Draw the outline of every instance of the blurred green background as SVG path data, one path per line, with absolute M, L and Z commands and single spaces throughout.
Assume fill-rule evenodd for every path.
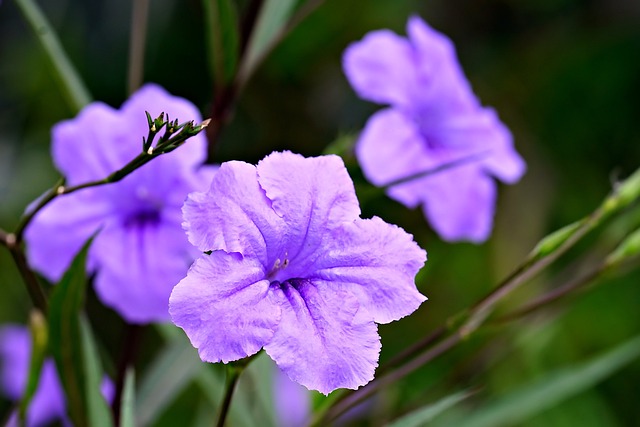
M 379 106 L 357 99 L 341 71 L 341 52 L 371 29 L 389 28 L 403 35 L 407 17 L 416 13 L 455 42 L 463 68 L 483 103 L 494 107 L 514 134 L 516 147 L 528 162 L 527 176 L 514 187 L 501 186 L 494 235 L 485 245 L 445 244 L 429 229 L 420 211 L 410 211 L 385 197 L 365 202 L 362 216 L 378 215 L 411 231 L 430 257 L 417 285 L 430 298 L 413 316 L 380 328 L 383 343 L 382 362 L 445 321 L 450 316 L 482 297 L 522 259 L 542 236 L 591 212 L 618 181 L 640 166 L 640 4 L 635 0 L 433 0 L 327 0 L 282 42 L 259 69 L 241 96 L 232 122 L 221 133 L 217 161 L 236 159 L 255 162 L 274 150 L 289 149 L 307 155 L 317 155 L 338 136 L 355 134 Z M 472 411 L 551 370 L 589 359 L 640 333 L 640 271 L 630 268 L 602 279 L 596 289 L 516 322 L 487 328 L 456 349 L 380 395 L 367 420 L 352 422 L 375 426 L 454 391 L 481 386 L 483 391 L 462 405 Z M 12 230 L 25 206 L 53 184 L 57 176 L 48 154 L 50 126 L 73 115 L 54 79 L 47 58 L 13 2 L 6 0 L 0 6 L 0 228 Z M 40 3 L 94 97 L 117 108 L 125 99 L 131 1 L 49 0 Z M 199 0 L 154 0 L 151 5 L 144 78 L 194 102 L 205 116 L 210 109 L 213 89 L 206 63 L 203 11 Z M 640 426 L 640 363 L 635 362 L 596 386 L 527 420 L 525 426 Z M 588 269 L 610 251 L 625 230 L 640 224 L 638 206 L 597 232 L 501 306 L 502 312 Z M 30 305 L 28 296 L 6 250 L 0 250 L 0 322 L 25 322 Z M 89 297 L 90 317 L 107 354 L 114 356 L 119 350 L 123 325 L 114 314 Z M 170 426 L 190 419 L 198 391 L 189 387 L 157 424 Z M 143 371 L 161 339 L 151 331 L 138 365 Z M 359 188 L 367 186 L 348 152 L 344 157 Z M 240 11 L 248 3 L 239 0 Z

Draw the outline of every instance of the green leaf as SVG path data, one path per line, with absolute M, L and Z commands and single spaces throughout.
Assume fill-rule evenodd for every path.
M 234 6 L 230 0 L 203 0 L 203 6 L 205 15 L 209 57 L 211 70 L 217 87 L 223 87 L 232 81 L 237 67 L 239 43 L 238 26 L 236 13 Z
M 87 393 L 87 402 L 89 425 L 93 427 L 109 427 L 113 426 L 113 418 L 109 407 L 101 391 L 102 380 L 104 375 L 97 349 L 90 325 L 86 317 L 80 316 L 80 323 L 81 328 L 85 375 L 85 382 Z
M 280 33 L 286 25 L 296 5 L 297 0 L 265 0 L 256 23 L 256 25 L 252 32 L 246 53 L 241 67 L 240 76 L 242 81 L 246 82 L 257 66 L 273 47 Z
M 588 362 L 576 366 L 572 366 L 546 375 L 538 380 L 515 391 L 475 411 L 472 415 L 457 423 L 457 427 L 496 427 L 508 425 L 517 425 L 532 416 L 561 402 L 566 399 L 588 389 L 617 371 L 640 356 L 640 335 Z
M 251 411 L 254 419 L 259 420 L 261 425 L 265 427 L 276 425 L 275 405 L 273 399 L 273 378 L 274 363 L 267 354 L 263 351 L 251 361 L 240 378 L 237 390 L 234 404 L 242 408 L 247 411 Z
M 143 426 L 152 424 L 169 404 L 174 401 L 200 370 L 203 364 L 197 356 L 194 349 L 181 337 L 171 341 L 151 364 L 142 377 L 136 399 L 137 403 L 136 420 L 138 425 Z
M 121 410 L 120 425 L 122 427 L 135 427 L 135 373 L 133 369 L 129 367 L 125 375 L 124 390 L 123 390 Z
M 48 334 L 46 320 L 41 311 L 35 309 L 31 312 L 29 326 L 31 337 L 32 348 L 30 360 L 27 384 L 25 391 L 19 406 L 19 417 L 23 423 L 26 419 L 26 413 L 30 402 L 37 389 L 38 384 L 40 379 L 40 375 L 46 354 L 48 339 Z
M 441 399 L 435 403 L 427 405 L 404 416 L 396 420 L 386 427 L 418 427 L 423 426 L 448 409 L 454 406 L 472 395 L 472 393 L 468 391 L 461 391 Z
M 223 395 L 225 380 L 222 368 L 218 372 L 214 369 L 224 365 L 212 365 L 201 361 L 196 351 L 190 344 L 183 333 L 176 327 L 165 325 L 156 325 L 156 330 L 169 342 L 160 354 L 150 365 L 142 377 L 136 400 L 137 404 L 136 415 L 137 425 L 143 426 L 151 424 L 161 415 L 163 410 L 178 397 L 188 384 L 194 382 L 202 391 L 212 412 L 217 413 Z M 234 400 L 229 412 L 228 425 L 247 427 L 260 424 L 253 416 L 253 395 L 239 387 L 234 396 Z
M 75 426 L 81 427 L 89 425 L 87 409 L 87 390 L 84 373 L 84 350 L 79 317 L 83 304 L 86 285 L 85 267 L 88 250 L 93 238 L 90 238 L 73 260 L 70 267 L 55 288 L 50 300 L 49 317 L 49 327 L 50 347 L 66 396 L 68 413 Z
M 39 7 L 35 0 L 15 0 L 18 6 L 43 48 L 52 65 L 57 80 L 63 90 L 69 104 L 73 111 L 78 112 L 91 101 L 91 97 L 87 88 L 63 48 L 58 37 Z

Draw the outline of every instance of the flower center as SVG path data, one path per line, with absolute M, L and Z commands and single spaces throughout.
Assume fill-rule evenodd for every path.
M 305 281 L 304 279 L 296 278 L 292 278 L 281 282 L 276 280 L 271 282 L 269 286 L 278 287 L 284 290 L 288 287 L 290 287 L 294 289 L 299 292 Z
M 127 216 L 124 220 L 124 226 L 127 228 L 138 228 L 148 226 L 154 226 L 159 223 L 161 218 L 160 211 L 156 209 L 145 209 L 133 213 Z
M 288 254 L 286 252 L 282 260 L 277 258 L 271 270 L 267 276 L 270 281 L 280 283 L 280 281 L 274 280 L 279 274 L 283 270 L 287 268 L 289 264 Z M 281 279 L 283 277 L 278 277 Z

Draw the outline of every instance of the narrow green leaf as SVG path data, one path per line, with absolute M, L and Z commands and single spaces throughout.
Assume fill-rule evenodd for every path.
M 192 423 L 190 427 L 211 427 L 212 421 L 216 419 L 216 413 L 217 409 L 213 409 L 206 400 L 201 400 L 198 405 L 196 414 Z
M 232 81 L 237 67 L 239 43 L 238 26 L 236 12 L 234 6 L 230 0 L 203 0 L 203 6 L 205 14 L 209 59 L 210 57 L 210 65 L 216 87 L 220 88 L 226 85 Z
M 146 370 L 140 382 L 139 389 L 136 399 L 137 403 L 136 416 L 137 425 L 143 426 L 152 424 L 168 405 L 173 402 L 200 370 L 203 364 L 195 354 L 195 350 L 182 339 L 175 339 L 168 344 Z
M 242 82 L 247 80 L 261 61 L 268 53 L 272 48 L 279 34 L 285 27 L 296 5 L 297 0 L 265 0 L 254 28 L 251 35 L 246 54 L 243 60 L 240 73 Z
M 528 418 L 563 401 L 568 398 L 588 389 L 617 371 L 640 356 L 640 336 L 637 336 L 612 350 L 590 361 L 577 366 L 573 366 L 548 374 L 536 381 L 517 390 L 502 398 L 495 401 L 476 411 L 470 416 L 466 417 L 456 427 L 496 427 L 508 425 L 517 425 Z
M 15 0 L 25 18 L 38 39 L 51 63 L 56 77 L 72 110 L 77 113 L 92 100 L 88 90 L 64 50 L 55 32 L 42 12 L 35 0 Z
M 261 352 L 258 356 L 254 358 L 245 370 L 239 381 L 234 404 L 250 412 L 255 420 L 260 420 L 260 424 L 265 427 L 276 425 L 276 419 L 274 402 L 273 397 L 273 378 L 274 363 L 265 352 Z
M 49 327 L 50 347 L 66 396 L 68 413 L 74 424 L 79 427 L 88 426 L 87 401 L 87 391 L 84 374 L 83 343 L 79 319 L 80 311 L 83 305 L 86 283 L 85 267 L 88 250 L 93 238 L 90 238 L 73 260 L 70 267 L 56 287 L 50 299 L 49 318 Z
M 472 392 L 466 391 L 461 391 L 441 399 L 435 403 L 427 405 L 404 416 L 390 423 L 387 427 L 418 427 L 426 425 L 429 422 L 448 409 L 454 406 L 472 395 Z
M 122 398 L 120 425 L 122 427 L 135 427 L 135 373 L 133 369 L 129 368 L 126 373 L 123 393 Z
M 190 344 L 183 333 L 176 327 L 168 325 L 157 325 L 156 330 L 169 342 L 160 354 L 150 365 L 142 377 L 136 399 L 136 417 L 137 425 L 141 426 L 150 425 L 161 415 L 163 410 L 180 395 L 187 385 L 194 381 L 201 390 L 213 414 L 217 412 L 223 395 L 225 380 L 222 370 L 216 372 L 215 367 L 223 368 L 221 364 L 217 366 L 202 362 L 198 356 L 196 351 Z M 249 393 L 239 389 L 236 393 L 229 414 L 229 425 L 241 427 L 247 427 L 260 424 L 253 416 L 251 408 L 253 400 Z
M 90 325 L 86 317 L 80 315 L 80 322 L 82 337 L 82 342 L 84 361 L 85 383 L 89 425 L 93 427 L 112 427 L 114 423 L 111 411 L 102 393 L 101 388 L 104 373 L 100 361 L 97 349 Z
M 33 309 L 30 316 L 29 326 L 32 346 L 27 384 L 25 391 L 19 406 L 19 417 L 23 423 L 26 419 L 26 413 L 30 402 L 37 389 L 38 384 L 40 379 L 40 375 L 46 354 L 48 341 L 48 334 L 46 320 L 40 310 Z

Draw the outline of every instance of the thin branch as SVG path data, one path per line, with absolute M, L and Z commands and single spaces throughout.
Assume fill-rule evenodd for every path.
M 573 246 L 590 231 L 611 216 L 621 211 L 636 201 L 640 196 L 640 168 L 625 181 L 619 184 L 595 211 L 583 219 L 542 239 L 522 264 L 518 267 L 490 293 L 470 308 L 449 319 L 441 328 L 450 329 L 452 325 L 460 324 L 449 336 L 421 355 L 417 355 L 414 359 L 385 375 L 375 379 L 364 387 L 341 397 L 323 413 L 317 415 L 312 425 L 319 425 L 338 416 L 376 392 L 383 386 L 399 380 L 453 347 L 476 331 L 492 312 L 496 304 L 528 280 L 533 277 Z M 443 335 L 438 329 L 422 341 L 411 347 L 412 351 L 403 352 L 401 357 L 394 358 L 394 363 L 400 363 L 415 355 L 419 351 L 427 348 Z
M 162 154 L 162 152 L 146 152 L 142 152 L 121 169 L 112 173 L 103 179 L 92 181 L 74 186 L 64 187 L 64 179 L 59 180 L 40 200 L 35 207 L 22 217 L 14 234 L 18 243 L 22 241 L 25 230 L 37 213 L 52 201 L 58 197 L 64 195 L 86 188 L 94 187 L 117 182 L 121 180 L 154 158 Z
M 218 416 L 216 427 L 223 427 L 225 423 L 237 382 L 239 377 L 243 370 L 243 368 L 229 365 L 227 365 L 227 376 L 225 389 L 225 393 Z
M 34 305 L 36 307 L 43 313 L 48 313 L 48 304 L 47 299 L 38 279 L 33 271 L 29 266 L 23 251 L 22 250 L 19 245 L 16 244 L 9 247 L 10 252 L 15 263 L 26 285 L 27 290 Z
M 340 400 L 324 414 L 317 417 L 310 425 L 315 426 L 326 425 L 327 422 L 338 417 L 354 406 L 364 401 L 385 386 L 393 383 L 403 378 L 422 366 L 430 362 L 446 352 L 463 340 L 463 335 L 459 333 L 455 333 L 447 338 L 431 349 L 400 368 L 396 369 L 385 376 L 382 376 Z
M 6 247 L 9 247 L 15 244 L 15 235 L 8 233 L 4 230 L 0 228 L 0 244 L 1 244 Z

